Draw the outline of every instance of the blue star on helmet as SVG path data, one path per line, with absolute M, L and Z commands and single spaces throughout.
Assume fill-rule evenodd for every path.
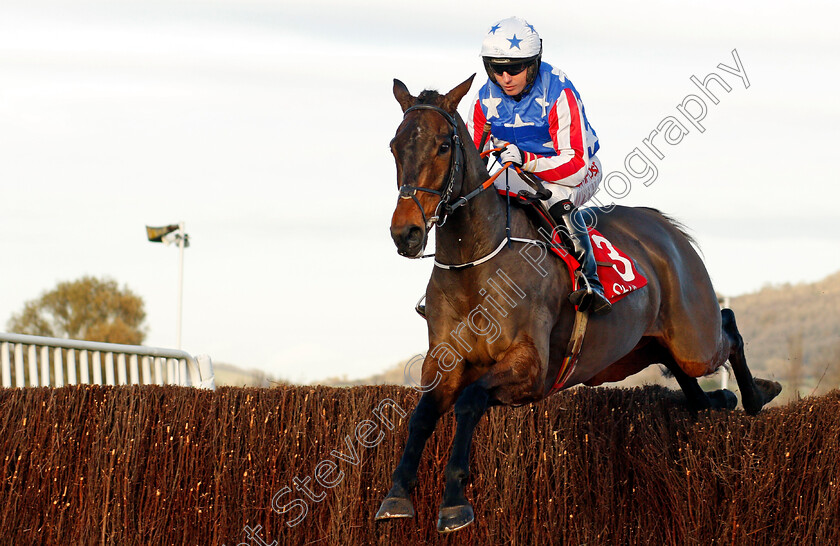
M 508 39 L 508 40 L 511 44 L 509 49 L 513 49 L 515 46 L 517 49 L 521 49 L 519 45 L 520 44 L 522 40 L 521 39 L 517 39 L 516 35 L 514 34 L 512 39 Z
M 532 33 L 536 33 L 536 31 L 533 26 L 534 25 L 528 24 L 526 26 Z
M 493 26 L 492 26 L 489 31 L 488 34 L 495 34 L 496 31 L 499 30 L 501 25 L 497 24 Z

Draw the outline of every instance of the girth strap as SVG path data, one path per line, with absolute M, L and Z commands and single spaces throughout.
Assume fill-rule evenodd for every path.
M 584 312 L 576 310 L 575 320 L 570 340 L 566 350 L 566 354 L 562 362 L 554 383 L 546 396 L 553 394 L 563 388 L 577 365 L 581 351 L 588 321 L 588 311 Z

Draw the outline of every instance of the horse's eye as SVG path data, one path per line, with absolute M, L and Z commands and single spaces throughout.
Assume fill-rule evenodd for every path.
M 442 155 L 447 153 L 450 149 L 450 142 L 446 142 L 442 144 L 441 145 L 439 149 L 439 155 Z

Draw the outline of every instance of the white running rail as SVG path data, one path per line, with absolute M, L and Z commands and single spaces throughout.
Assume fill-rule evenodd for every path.
M 184 351 L 141 346 L 104 343 L 6 333 L 0 332 L 0 384 L 6 388 L 15 387 L 61 386 L 81 384 L 117 385 L 140 384 L 176 385 L 215 390 L 215 381 L 211 358 L 206 355 L 192 356 Z

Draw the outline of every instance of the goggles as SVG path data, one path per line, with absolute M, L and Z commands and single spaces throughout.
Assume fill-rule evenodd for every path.
M 529 61 L 524 62 L 512 63 L 505 63 L 501 64 L 497 63 L 489 62 L 488 65 L 493 72 L 498 75 L 502 75 L 505 71 L 511 76 L 517 75 L 526 70 L 533 61 Z

